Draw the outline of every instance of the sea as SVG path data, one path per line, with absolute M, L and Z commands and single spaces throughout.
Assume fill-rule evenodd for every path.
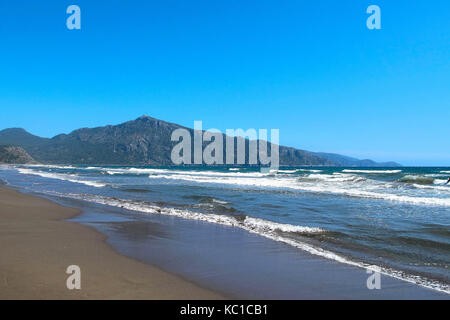
M 319 286 L 318 291 L 331 285 L 340 273 L 329 271 L 345 268 L 376 271 L 385 277 L 445 295 L 450 294 L 450 184 L 446 184 L 450 174 L 450 167 L 349 168 L 339 167 L 284 167 L 277 171 L 263 172 L 258 168 L 238 167 L 139 167 L 117 166 L 43 165 L 5 165 L 0 167 L 0 179 L 6 184 L 25 192 L 46 197 L 62 204 L 80 208 L 84 213 L 73 220 L 92 226 L 107 235 L 109 243 L 119 252 L 139 260 L 153 264 L 201 285 L 235 297 L 252 298 L 303 298 L 305 293 L 299 286 L 303 285 L 308 261 L 314 266 L 329 266 L 307 271 L 315 275 L 314 281 L 328 281 Z M 362 279 L 358 291 L 362 292 L 366 285 Z M 314 297 L 315 290 L 309 290 L 309 297 Z M 353 281 L 344 277 L 343 283 Z M 335 287 L 329 297 L 339 290 Z

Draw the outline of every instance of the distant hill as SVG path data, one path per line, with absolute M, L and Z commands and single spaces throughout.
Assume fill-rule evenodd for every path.
M 397 167 L 402 165 L 395 162 L 376 162 L 372 160 L 368 159 L 361 160 L 354 158 L 337 154 L 331 153 L 321 153 L 316 153 L 316 154 L 334 163 L 338 166 L 347 167 Z
M 14 164 L 18 164 L 35 163 L 34 159 L 23 149 L 21 147 L 13 146 L 0 146 L 0 163 Z
M 126 122 L 118 125 L 93 128 L 84 128 L 76 130 L 69 134 L 62 134 L 50 139 L 32 135 L 23 129 L 13 128 L 0 131 L 0 144 L 14 145 L 23 148 L 37 161 L 44 163 L 73 164 L 122 165 L 143 165 L 166 166 L 173 165 L 171 158 L 171 151 L 176 142 L 171 142 L 171 135 L 174 130 L 181 128 L 188 130 L 193 136 L 193 129 L 187 128 L 147 116 L 142 116 L 135 120 Z M 289 166 L 380 166 L 387 165 L 368 160 L 360 160 L 338 155 L 311 152 L 288 147 L 280 146 L 279 150 L 280 156 L 280 165 Z M 389 163 L 389 166 L 400 166 L 395 163 Z M 248 149 L 248 139 L 245 145 Z

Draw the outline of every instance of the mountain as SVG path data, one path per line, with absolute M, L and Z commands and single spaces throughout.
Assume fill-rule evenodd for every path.
M 21 147 L 13 146 L 0 146 L 0 163 L 14 164 L 18 164 L 35 163 L 34 159 L 23 149 Z
M 118 125 L 93 128 L 84 128 L 76 130 L 68 134 L 61 134 L 49 139 L 32 135 L 23 129 L 14 128 L 0 131 L 0 144 L 16 145 L 23 148 L 36 160 L 43 163 L 99 165 L 142 165 L 165 166 L 173 165 L 171 158 L 171 150 L 178 142 L 171 141 L 172 132 L 177 129 L 186 129 L 193 136 L 194 130 L 147 116 L 142 116 L 135 120 L 126 122 Z M 288 147 L 279 146 L 280 165 L 291 166 L 309 165 L 314 166 L 345 166 L 359 166 L 363 164 L 370 166 L 383 165 L 369 160 L 360 160 L 338 155 L 316 153 Z M 248 151 L 249 141 L 245 139 L 246 151 Z M 236 137 L 235 139 L 235 155 L 236 153 Z M 390 163 L 394 166 L 399 166 L 395 163 Z M 248 163 L 248 156 L 245 162 Z
M 354 158 L 337 154 L 331 153 L 324 153 L 320 152 L 316 154 L 334 163 L 338 166 L 347 167 L 351 166 L 356 167 L 397 167 L 401 165 L 395 162 L 376 162 L 372 160 L 368 159 L 361 160 Z
M 42 138 L 29 133 L 25 130 L 21 128 L 10 128 L 0 131 L 0 136 L 1 142 L 0 144 L 5 145 L 13 145 L 24 146 L 28 147 L 37 146 L 51 139 Z

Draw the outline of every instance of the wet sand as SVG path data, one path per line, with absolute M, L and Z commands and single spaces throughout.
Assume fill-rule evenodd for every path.
M 449 299 L 449 295 L 385 276 L 381 280 L 383 290 L 368 290 L 366 286 L 367 274 L 365 270 L 327 260 L 245 231 L 180 219 L 174 224 L 170 217 L 155 215 L 137 215 L 129 219 L 131 212 L 124 212 L 119 208 L 106 207 L 64 199 L 58 201 L 62 206 L 49 200 L 22 194 L 16 191 L 0 187 L 0 299 L 219 299 L 225 297 L 214 292 L 221 292 L 227 297 L 245 299 Z M 70 291 L 66 287 L 66 267 L 74 264 L 80 266 L 82 289 Z
M 221 299 L 222 295 L 200 287 L 179 277 L 163 271 L 157 268 L 118 254 L 105 242 L 105 236 L 86 226 L 64 220 L 78 215 L 80 211 L 58 205 L 48 200 L 25 194 L 0 186 L 0 299 Z M 81 270 L 81 290 L 67 290 L 66 281 L 69 276 L 65 271 L 69 265 L 78 265 Z

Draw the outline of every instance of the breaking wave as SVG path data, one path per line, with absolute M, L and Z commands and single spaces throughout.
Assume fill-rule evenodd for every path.
M 400 182 L 409 183 L 422 184 L 426 185 L 429 184 L 433 184 L 435 183 L 435 179 L 431 177 L 422 176 L 414 175 L 407 175 L 397 180 Z
M 318 173 L 323 172 L 323 170 L 315 169 L 298 169 L 297 171 L 305 172 L 309 172 Z
M 372 174 L 376 173 L 385 174 L 393 174 L 400 173 L 403 171 L 401 170 L 359 170 L 349 169 L 345 169 L 341 171 L 345 173 L 365 173 Z
M 365 178 L 357 175 L 337 173 L 333 174 L 312 174 L 303 176 L 298 178 L 294 177 L 286 177 L 279 178 L 276 176 L 272 177 L 264 176 L 223 176 L 220 174 L 213 176 L 209 175 L 183 174 L 170 174 L 166 173 L 155 175 L 149 175 L 149 179 L 163 179 L 176 182 L 182 181 L 197 184 L 232 185 L 236 187 L 247 188 L 259 190 L 276 190 L 303 191 L 322 194 L 330 194 L 369 199 L 381 200 L 424 205 L 434 205 L 450 207 L 450 198 L 444 198 L 414 195 L 408 195 L 395 193 L 391 193 L 393 190 L 388 183 L 377 183 L 372 180 L 368 184 Z
M 62 180 L 86 185 L 99 188 L 107 186 L 106 184 L 94 181 L 85 180 L 81 180 L 76 178 L 78 176 L 74 175 L 64 174 L 39 171 L 23 168 L 17 168 L 18 172 L 23 173 L 21 174 L 35 175 L 40 176 L 46 178 Z

